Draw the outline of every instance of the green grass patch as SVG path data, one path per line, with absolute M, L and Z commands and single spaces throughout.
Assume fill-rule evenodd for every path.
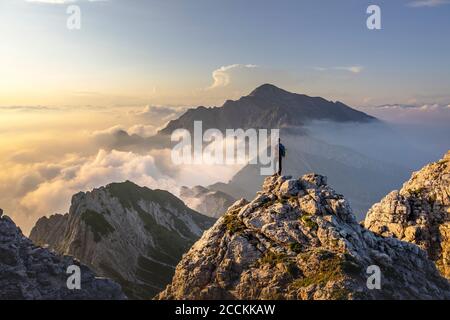
M 309 215 L 302 215 L 300 218 L 300 220 L 305 226 L 311 230 L 315 230 L 314 231 L 318 229 L 318 224 L 314 221 L 313 221 L 311 216 Z
M 287 257 L 285 254 L 273 252 L 273 251 L 268 250 L 258 261 L 258 264 L 261 265 L 267 265 L 274 266 L 279 263 L 283 263 L 286 262 Z
M 290 250 L 298 254 L 298 253 L 302 252 L 302 248 L 301 244 L 297 242 L 292 242 L 294 243 L 290 243 L 289 246 Z
M 243 232 L 246 228 L 246 227 L 243 223 L 243 222 L 238 219 L 237 215 L 232 212 L 228 212 L 224 217 L 224 223 L 228 231 L 232 234 L 239 233 Z
M 318 258 L 319 264 L 318 269 L 310 275 L 294 281 L 291 287 L 298 289 L 303 287 L 307 287 L 311 285 L 324 286 L 330 281 L 336 281 L 342 279 L 345 275 L 349 273 L 353 275 L 357 274 L 361 271 L 361 267 L 355 262 L 353 258 L 349 255 L 340 256 L 332 252 L 326 251 L 320 253 Z M 307 255 L 305 253 L 304 257 L 312 256 L 311 254 Z
M 115 230 L 107 221 L 102 214 L 88 209 L 81 214 L 81 218 L 90 228 L 94 235 L 94 241 L 97 242 L 101 241 L 102 237 L 107 235 L 115 231 Z

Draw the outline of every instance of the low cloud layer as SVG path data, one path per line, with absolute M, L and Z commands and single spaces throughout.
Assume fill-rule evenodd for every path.
M 384 105 L 380 106 L 363 108 L 364 111 L 379 118 L 390 122 L 399 123 L 413 123 L 422 124 L 431 123 L 446 124 L 450 123 L 450 104 L 434 104 L 412 105 L 393 104 L 391 105 Z
M 87 191 L 110 183 L 131 180 L 138 184 L 152 188 L 166 189 L 176 194 L 182 185 L 207 185 L 220 181 L 227 182 L 242 165 L 229 166 L 217 165 L 190 165 L 176 166 L 171 162 L 171 149 L 154 149 L 148 142 L 156 131 L 168 121 L 181 114 L 187 108 L 181 107 L 150 106 L 99 108 L 50 108 L 37 106 L 0 108 L 0 156 L 3 160 L 0 172 L 0 207 L 16 221 L 25 233 L 29 232 L 37 219 L 41 216 L 67 212 L 71 196 L 80 191 Z M 382 124 L 375 126 L 360 126 L 352 124 L 338 125 L 330 123 L 313 125 L 308 128 L 313 136 L 329 143 L 348 147 L 375 158 L 388 156 L 391 162 L 409 165 L 414 168 L 440 157 L 448 146 L 450 106 L 442 104 L 430 104 L 421 106 L 391 105 L 363 109 L 369 113 L 391 122 L 389 130 Z M 229 87 L 233 85 L 233 78 L 230 79 Z
M 219 165 L 203 166 L 199 165 L 183 166 L 176 166 L 171 162 L 171 149 L 152 149 L 147 140 L 167 121 L 180 114 L 185 109 L 176 107 L 148 107 L 82 109 L 81 111 L 64 108 L 40 108 L 38 113 L 34 107 L 0 108 L 0 124 L 5 126 L 6 131 L 1 133 L 0 155 L 3 159 L 0 174 L 0 207 L 15 220 L 25 233 L 29 232 L 38 218 L 56 213 L 64 213 L 68 211 L 72 195 L 111 183 L 130 180 L 142 186 L 165 189 L 177 195 L 182 185 L 209 184 L 230 179 L 241 166 L 229 166 L 225 168 Z M 6 126 L 14 121 L 15 125 Z

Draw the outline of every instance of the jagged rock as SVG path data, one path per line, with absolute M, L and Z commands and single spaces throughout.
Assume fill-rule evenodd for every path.
M 126 299 L 119 285 L 108 279 L 97 278 L 89 268 L 68 256 L 58 256 L 46 249 L 35 246 L 30 239 L 26 238 L 19 229 L 9 217 L 0 215 L 0 300 L 9 299 L 13 300 L 64 299 L 109 299 Z M 67 279 L 71 274 L 67 274 L 67 268 L 72 265 L 80 266 L 81 276 L 81 289 L 70 290 L 67 286 Z
M 274 176 L 265 179 L 262 190 L 250 204 L 244 200 L 237 201 L 193 246 L 178 265 L 171 284 L 158 295 L 158 299 L 383 299 L 450 299 L 450 283 L 441 277 L 433 263 L 427 259 L 425 252 L 415 245 L 395 239 L 380 237 L 358 224 L 346 200 L 326 185 L 326 177 L 310 174 L 298 179 Z M 381 270 L 381 290 L 367 288 L 367 267 L 377 265 Z
M 212 217 L 217 218 L 224 214 L 227 211 L 228 207 L 236 201 L 236 199 L 222 191 L 217 191 L 211 190 L 202 186 L 197 186 L 190 188 L 183 186 L 180 190 L 180 198 L 185 202 L 187 206 L 205 215 Z
M 442 160 L 430 164 L 413 174 L 410 180 L 406 182 L 400 190 L 392 192 L 371 208 L 368 212 L 364 223 L 365 227 L 377 233 L 387 237 L 393 237 L 416 244 L 427 251 L 429 258 L 434 261 L 441 274 L 450 280 L 450 150 Z
M 189 248 L 215 220 L 190 209 L 179 199 L 167 191 L 142 188 L 128 181 L 123 183 L 115 183 L 85 193 L 81 192 L 73 196 L 69 213 L 65 215 L 55 215 L 48 218 L 41 218 L 31 232 L 30 237 L 36 244 L 49 247 L 59 253 L 73 256 L 93 269 L 96 273 L 114 280 L 121 284 L 127 296 L 133 299 L 150 299 L 168 284 L 181 257 Z

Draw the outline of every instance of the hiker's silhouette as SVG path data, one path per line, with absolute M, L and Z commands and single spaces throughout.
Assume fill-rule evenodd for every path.
M 278 175 L 280 175 L 281 177 L 282 171 L 282 163 L 283 159 L 286 155 L 286 150 L 283 144 L 281 144 L 281 139 L 279 139 L 278 144 Z

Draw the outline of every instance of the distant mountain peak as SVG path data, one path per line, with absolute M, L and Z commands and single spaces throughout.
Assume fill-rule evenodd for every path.
M 293 94 L 272 84 L 266 83 L 254 89 L 249 95 L 250 96 L 267 96 L 269 95 L 276 96 L 280 94 Z
M 339 102 L 332 102 L 320 97 L 312 97 L 302 94 L 292 93 L 271 84 L 263 84 L 252 91 L 248 96 L 244 96 L 237 100 L 227 100 L 222 107 L 210 108 L 199 107 L 189 110 L 177 119 L 170 121 L 166 127 L 159 132 L 168 136 L 176 129 L 186 129 L 192 132 L 194 121 L 202 121 L 204 130 L 214 128 L 222 131 L 232 128 L 240 128 L 244 129 L 255 128 L 265 128 L 269 129 L 278 128 L 300 127 L 314 120 L 324 120 L 338 122 L 357 122 L 364 123 L 378 120 L 373 117 Z

